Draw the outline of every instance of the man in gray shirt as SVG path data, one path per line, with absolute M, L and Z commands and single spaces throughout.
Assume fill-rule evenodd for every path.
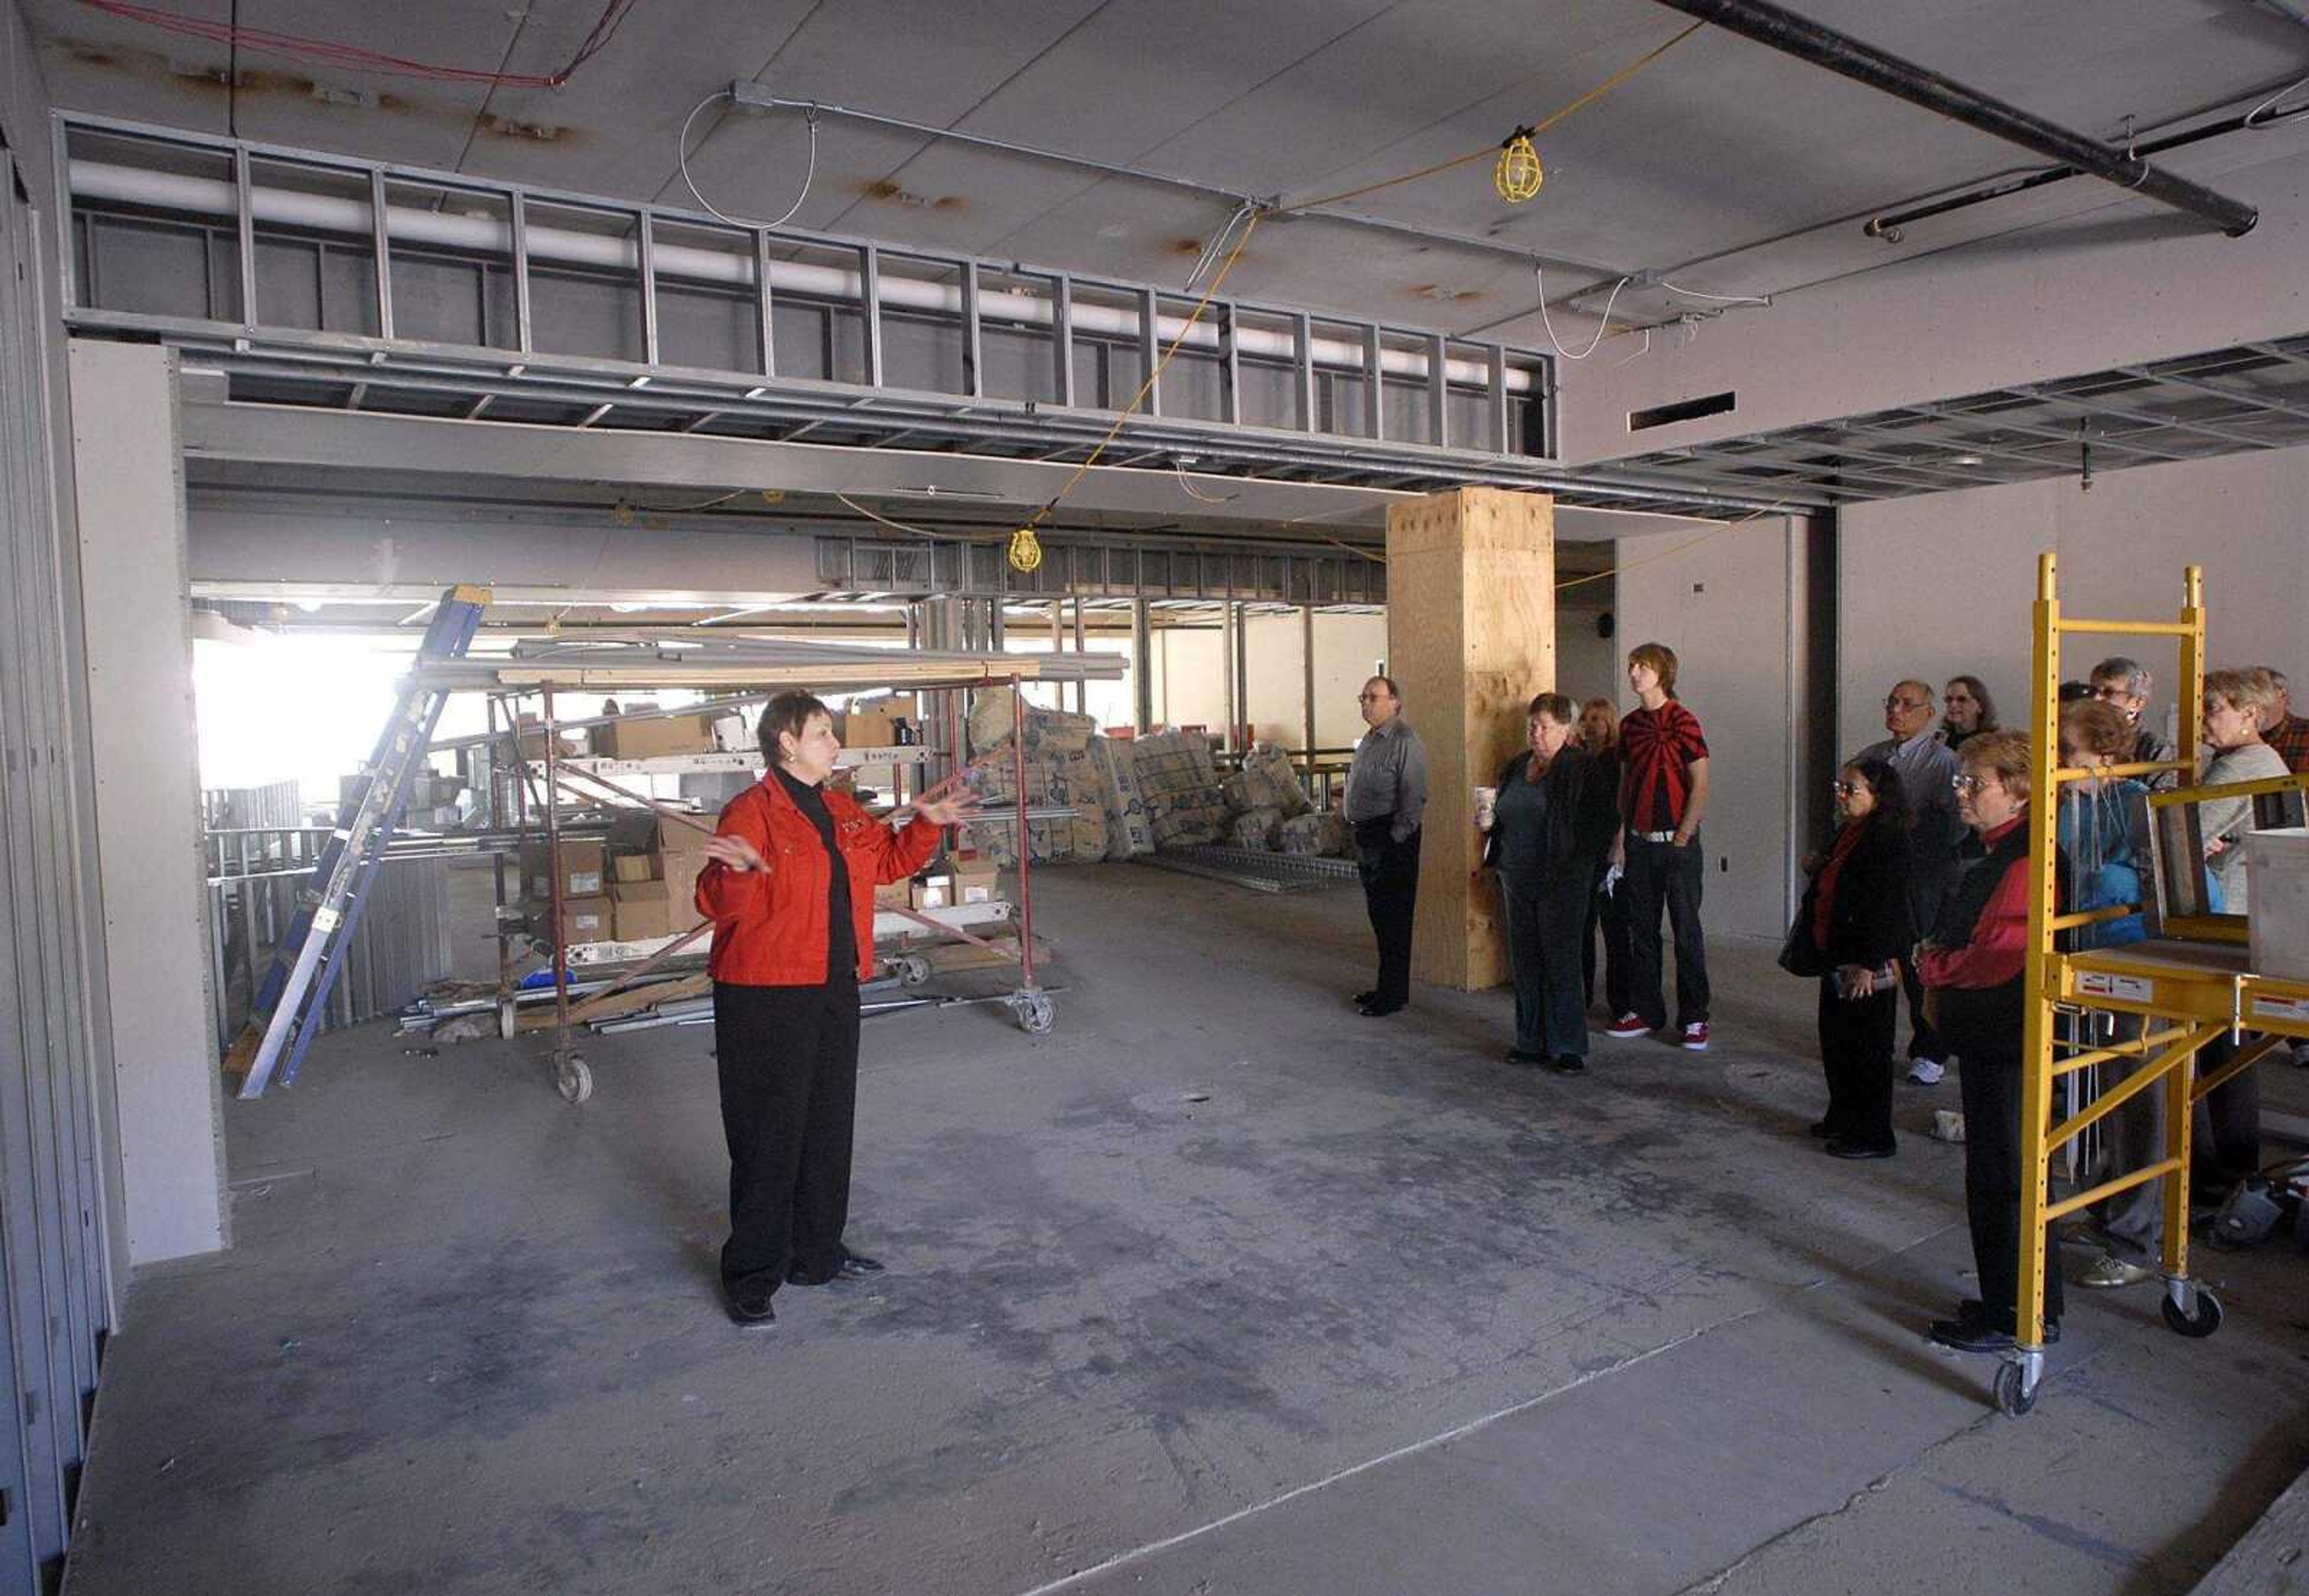
M 1955 867 L 1955 848 L 1966 830 L 1959 812 L 1953 782 L 1960 766 L 1958 754 L 1931 734 L 1937 693 L 1932 684 L 1912 680 L 1897 683 L 1884 701 L 1884 724 L 1890 736 L 1862 750 L 1859 759 L 1881 758 L 1895 769 L 1914 821 L 1911 846 L 1910 905 L 1917 927 L 1933 926 Z M 1911 1017 L 1910 1079 L 1924 1085 L 1935 1084 L 1944 1077 L 1946 1048 L 1924 1014 L 1923 983 L 1906 959 L 1900 971 Z
M 1427 795 L 1426 757 L 1419 737 L 1401 716 L 1401 696 L 1392 678 L 1376 675 L 1365 683 L 1359 701 L 1368 731 L 1358 744 L 1348 776 L 1343 814 L 1353 831 L 1369 915 L 1379 947 L 1379 968 L 1376 987 L 1354 995 L 1358 1012 L 1374 1018 L 1393 1014 L 1407 1005 L 1423 815 Z

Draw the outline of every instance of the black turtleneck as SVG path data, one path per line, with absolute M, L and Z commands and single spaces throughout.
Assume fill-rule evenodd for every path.
M 828 904 L 828 981 L 855 981 L 858 951 L 851 903 L 851 889 L 845 858 L 837 842 L 835 824 L 819 786 L 796 779 L 781 765 L 773 769 L 786 794 L 817 831 L 830 861 Z

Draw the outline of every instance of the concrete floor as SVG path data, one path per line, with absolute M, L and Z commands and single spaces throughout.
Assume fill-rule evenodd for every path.
M 1940 1352 L 1919 1331 L 1969 1286 L 1957 1149 L 1916 1134 L 1956 1089 L 1901 1088 L 1902 1155 L 1888 1164 L 1827 1160 L 1803 1132 L 1820 1105 L 1807 985 L 1778 974 L 1765 946 L 1717 946 L 1717 1048 L 1706 1056 L 1598 1037 L 1592 1073 L 1573 1081 L 1504 1067 L 1507 996 L 1420 994 L 1412 1013 L 1372 1023 L 1345 1006 L 1369 958 L 1353 889 L 1273 899 L 1135 866 L 1038 872 L 1040 922 L 1062 950 L 1058 1030 L 1030 1040 L 993 1008 L 869 1021 L 852 1241 L 891 1265 L 878 1284 L 783 1292 L 774 1330 L 741 1332 L 722 1317 L 713 1285 L 725 1175 L 706 1028 L 592 1040 L 598 1095 L 582 1108 L 555 1097 L 538 1047 L 488 1042 L 411 1057 L 381 1024 L 322 1041 L 296 1087 L 228 1114 L 238 1245 L 227 1256 L 140 1273 L 108 1362 L 67 1587 L 74 1596 L 181 1592 L 2183 1592 L 2309 1462 L 2309 1259 L 2202 1253 L 2229 1311 L 2218 1338 L 2190 1343 L 2162 1329 L 2151 1289 L 2071 1294 L 2067 1331 L 2034 1415 L 2006 1420 L 1988 1406 L 1993 1360 Z

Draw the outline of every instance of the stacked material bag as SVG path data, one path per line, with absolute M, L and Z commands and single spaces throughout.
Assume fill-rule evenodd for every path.
M 1231 821 L 1232 845 L 1239 848 L 1274 851 L 1277 848 L 1284 819 L 1281 810 L 1271 807 L 1258 807 L 1236 814 Z
M 1027 856 L 1033 863 L 1096 862 L 1109 856 L 1109 818 L 1115 807 L 1111 760 L 1094 756 L 1095 722 L 1090 717 L 1027 706 L 1024 738 L 1026 802 L 1030 808 L 1071 807 L 1074 815 L 1027 821 Z M 1011 750 L 1014 698 L 1005 690 L 981 693 L 968 721 L 971 744 L 978 761 L 969 783 L 988 811 L 997 811 L 1015 806 L 1018 786 Z M 1017 859 L 1016 822 L 1002 823 L 991 814 L 973 826 L 974 839 L 999 865 L 1014 865 Z
M 1086 754 L 1096 732 L 1096 721 L 1089 716 L 1041 708 L 1030 703 L 1026 705 L 1025 750 L 1028 762 L 1050 756 Z M 1012 733 L 1013 695 L 1007 690 L 980 691 L 972 708 L 968 727 L 970 747 L 981 755 L 1006 742 Z
M 1096 736 L 1091 742 L 1090 756 L 1104 778 L 1103 793 L 1107 806 L 1109 860 L 1124 860 L 1154 853 L 1155 846 L 1151 818 L 1137 783 L 1133 742 Z
M 1227 783 L 1227 795 L 1231 808 L 1239 813 L 1268 807 L 1276 810 L 1284 820 L 1305 813 L 1311 808 L 1288 756 L 1272 742 L 1259 742 L 1245 756 L 1241 768 Z
M 1172 732 L 1141 737 L 1132 743 L 1132 761 L 1137 785 L 1146 810 L 1154 842 L 1159 847 L 1214 844 L 1219 838 L 1231 820 L 1206 734 Z
M 1343 816 L 1334 810 L 1305 813 L 1282 822 L 1277 829 L 1277 849 L 1288 854 L 1333 856 L 1351 854 L 1351 833 Z

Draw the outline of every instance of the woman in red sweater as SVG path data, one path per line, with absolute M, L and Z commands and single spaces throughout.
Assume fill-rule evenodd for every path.
M 2044 1176 L 2023 1169 L 2019 1137 L 2028 920 L 2029 738 L 2018 731 L 1979 733 L 1962 743 L 1957 783 L 1960 817 L 1975 834 L 1959 847 L 1959 874 L 1944 899 L 1929 938 L 1914 951 L 1933 1023 L 1959 1058 L 1965 1126 L 1967 1209 L 1981 1296 L 1960 1302 L 1957 1317 L 1933 1323 L 1932 1340 L 1959 1350 L 1998 1351 L 2014 1345 L 2019 1288 L 2019 1213 L 2023 1180 Z M 2044 1343 L 2058 1340 L 2063 1298 L 2057 1246 L 2045 1247 Z
M 696 892 L 696 909 L 714 923 L 710 964 L 722 1115 L 731 1160 L 731 1236 L 722 1251 L 721 1275 L 731 1319 L 745 1326 L 774 1322 L 773 1296 L 782 1283 L 815 1285 L 879 1272 L 882 1265 L 843 1246 L 850 1182 L 860 1014 L 858 983 L 871 974 L 874 886 L 910 878 L 935 852 L 942 828 L 964 818 L 969 805 L 953 800 L 921 804 L 902 829 L 868 813 L 849 794 L 825 787 L 841 748 L 826 706 L 808 693 L 788 692 L 770 700 L 757 733 L 769 768 L 761 782 L 725 805 Z

